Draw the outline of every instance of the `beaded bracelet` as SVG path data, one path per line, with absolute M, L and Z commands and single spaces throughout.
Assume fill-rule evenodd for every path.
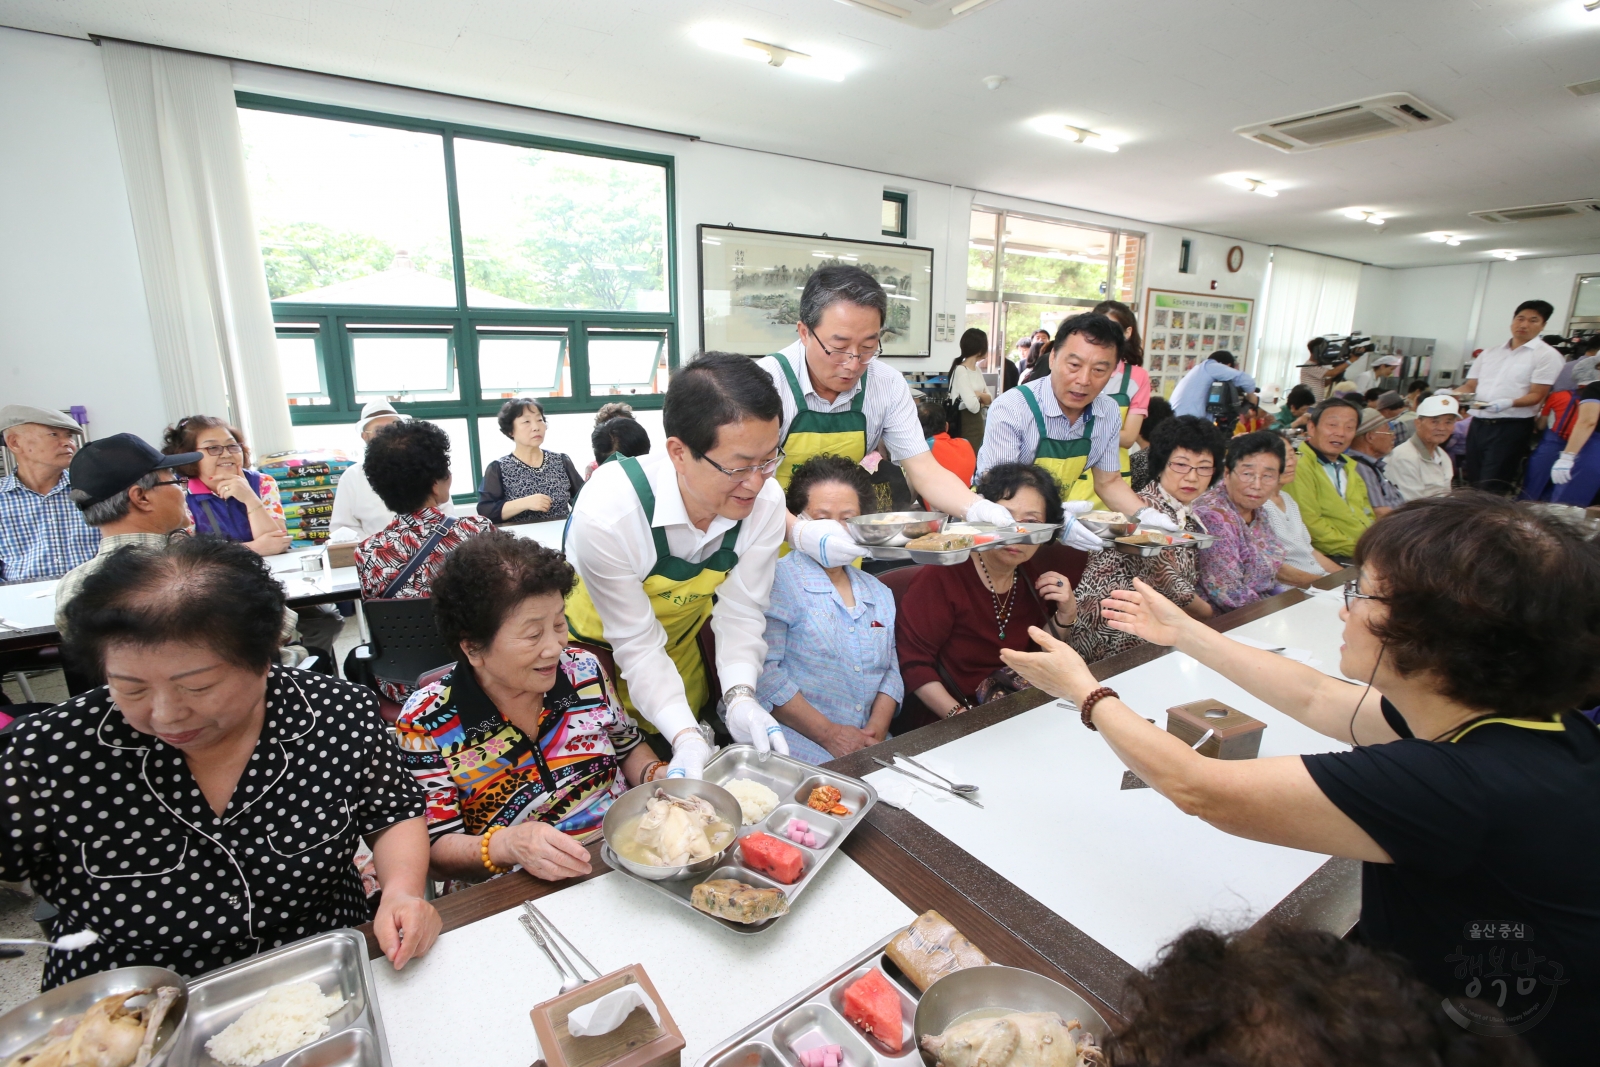
M 498 826 L 490 826 L 480 838 L 480 855 L 483 866 L 492 874 L 497 875 L 506 873 L 510 868 L 496 866 L 491 860 L 489 855 L 491 838 L 504 827 Z
M 1092 710 L 1101 699 L 1108 697 L 1116 698 L 1120 696 L 1111 688 L 1102 686 L 1090 692 L 1083 700 L 1080 705 L 1081 718 L 1083 725 L 1092 731 L 1098 732 L 1098 728 L 1093 723 L 1091 719 Z
M 666 761 L 659 760 L 655 760 L 647 765 L 640 779 L 641 783 L 649 782 L 655 780 L 655 775 L 658 770 L 668 765 Z

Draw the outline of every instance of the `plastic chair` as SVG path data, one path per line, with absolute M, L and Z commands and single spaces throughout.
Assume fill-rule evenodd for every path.
M 369 599 L 362 603 L 370 638 L 367 651 L 372 674 L 377 680 L 408 686 L 415 685 L 420 676 L 454 663 L 459 654 L 446 645 L 436 629 L 431 602 L 426 598 Z M 385 699 L 382 707 L 386 720 L 392 722 L 391 714 L 398 716 L 400 707 Z

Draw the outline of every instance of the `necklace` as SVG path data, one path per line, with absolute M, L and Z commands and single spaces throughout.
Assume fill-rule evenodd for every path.
M 1006 630 L 1014 604 L 1017 581 L 1014 574 L 1012 585 L 1006 594 L 1002 613 L 1002 602 L 995 590 L 995 583 L 989 572 L 981 554 L 977 558 L 985 580 L 986 589 L 990 593 L 998 629 L 998 635 L 1001 640 L 1005 640 Z

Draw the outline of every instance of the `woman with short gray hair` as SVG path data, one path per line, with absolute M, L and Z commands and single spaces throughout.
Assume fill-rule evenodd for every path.
M 569 455 L 542 448 L 549 426 L 542 404 L 527 397 L 507 400 L 500 410 L 497 421 L 501 433 L 515 443 L 511 453 L 487 464 L 476 510 L 498 525 L 563 520 L 570 514 L 571 504 L 584 484 Z

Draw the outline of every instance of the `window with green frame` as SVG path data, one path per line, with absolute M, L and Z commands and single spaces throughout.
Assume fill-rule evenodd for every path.
M 498 409 L 508 397 L 538 396 L 566 441 L 587 443 L 586 414 L 621 396 L 642 412 L 660 408 L 669 372 L 678 362 L 672 157 L 240 93 L 237 98 L 252 200 L 277 327 L 280 366 L 298 442 L 305 447 L 354 440 L 352 425 L 366 402 L 386 398 L 401 411 L 439 423 L 452 436 L 456 498 L 469 499 L 489 461 L 510 450 L 495 426 Z

